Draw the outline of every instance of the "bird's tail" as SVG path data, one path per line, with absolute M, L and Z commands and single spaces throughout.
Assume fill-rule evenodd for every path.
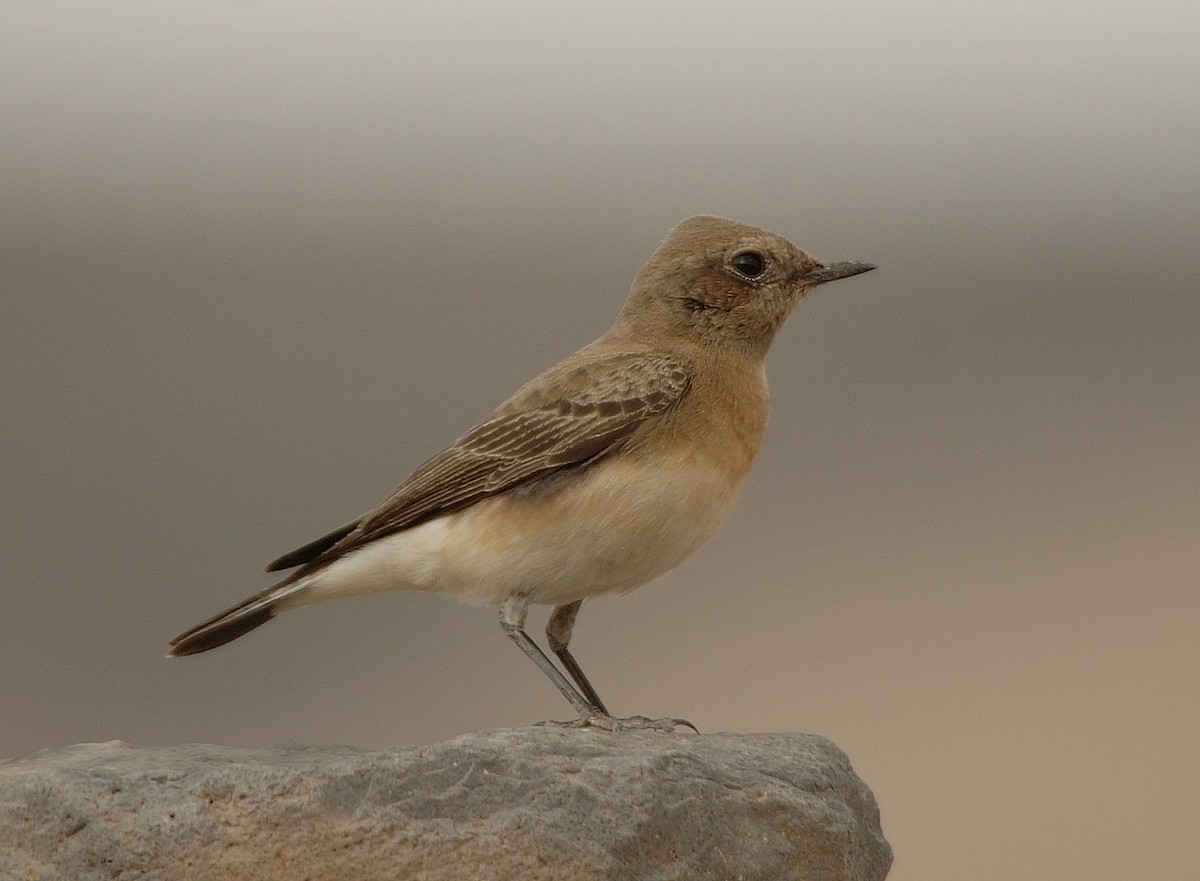
M 277 607 L 283 601 L 293 597 L 310 587 L 314 580 L 310 577 L 296 581 L 286 580 L 255 595 L 188 630 L 171 640 L 167 656 L 174 657 L 190 655 L 207 651 L 234 640 L 260 626 L 275 616 Z

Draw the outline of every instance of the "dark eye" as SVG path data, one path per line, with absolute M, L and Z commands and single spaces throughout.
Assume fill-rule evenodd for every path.
M 752 279 L 759 277 L 766 270 L 766 261 L 762 254 L 754 251 L 744 251 L 733 256 L 730 262 L 735 271 L 747 278 Z

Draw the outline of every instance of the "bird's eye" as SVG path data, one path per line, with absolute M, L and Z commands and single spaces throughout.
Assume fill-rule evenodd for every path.
M 749 279 L 757 278 L 762 275 L 766 268 L 766 261 L 762 254 L 755 251 L 744 251 L 733 256 L 730 264 L 736 272 Z

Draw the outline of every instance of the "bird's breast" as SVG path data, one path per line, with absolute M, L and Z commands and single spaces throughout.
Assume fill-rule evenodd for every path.
M 746 474 L 734 475 L 682 449 L 650 455 L 644 450 L 638 455 L 615 455 L 599 461 L 536 492 L 512 494 L 484 501 L 447 518 L 442 552 L 444 591 L 484 602 L 498 602 L 515 593 L 526 593 L 534 603 L 558 604 L 593 595 L 630 590 L 673 568 L 702 546 L 724 521 L 739 493 Z

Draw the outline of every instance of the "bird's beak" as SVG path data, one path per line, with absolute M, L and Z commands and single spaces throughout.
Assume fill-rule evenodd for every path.
M 801 281 L 807 286 L 814 286 L 860 274 L 875 269 L 875 265 L 870 263 L 853 261 L 843 261 L 818 266 L 800 276 Z

